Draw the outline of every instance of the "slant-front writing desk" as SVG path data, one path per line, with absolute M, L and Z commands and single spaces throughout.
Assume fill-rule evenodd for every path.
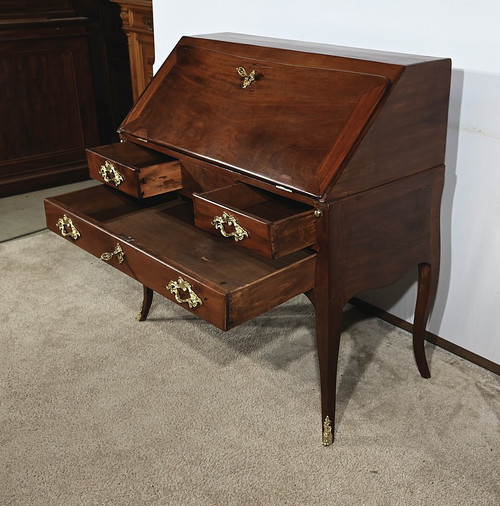
M 443 177 L 451 60 L 226 34 L 182 38 L 118 130 L 123 142 L 88 150 L 89 174 L 104 184 L 46 200 L 47 224 L 52 230 L 140 282 L 145 288 L 140 320 L 146 319 L 154 291 L 225 331 L 304 292 L 314 304 L 321 383 L 323 444 L 330 445 L 333 439 L 337 367 L 343 305 L 358 292 L 391 284 L 418 266 L 418 287 L 413 338 L 416 363 L 422 376 L 430 377 L 424 351 L 425 327 L 436 291 L 440 254 L 439 219 Z

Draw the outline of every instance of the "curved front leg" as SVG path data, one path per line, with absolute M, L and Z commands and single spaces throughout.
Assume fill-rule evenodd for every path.
M 436 295 L 439 272 L 439 266 L 437 262 L 433 264 L 423 263 L 418 265 L 418 289 L 413 328 L 413 347 L 416 363 L 421 376 L 425 378 L 430 378 L 430 373 L 425 354 L 425 342 L 426 326 L 432 305 Z
M 147 317 L 152 303 L 153 295 L 153 290 L 143 284 L 143 300 L 140 311 L 136 316 L 136 321 L 144 321 Z

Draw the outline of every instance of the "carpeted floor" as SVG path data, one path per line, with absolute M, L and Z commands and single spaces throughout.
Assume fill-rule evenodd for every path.
M 427 348 L 433 377 L 426 381 L 419 376 L 412 357 L 410 335 L 379 320 L 368 318 L 353 308 L 346 308 L 341 350 L 336 441 L 330 448 L 321 447 L 319 383 L 312 306 L 303 295 L 229 332 L 221 332 L 163 298 L 155 297 L 148 322 L 134 321 L 142 296 L 141 285 L 50 232 L 0 244 L 2 281 L 0 341 L 0 505 L 22 505 L 134 505 L 495 505 L 500 504 L 500 377 L 436 348 Z

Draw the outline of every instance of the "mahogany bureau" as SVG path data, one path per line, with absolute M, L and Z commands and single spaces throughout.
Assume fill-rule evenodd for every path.
M 343 306 L 360 291 L 390 285 L 413 268 L 418 268 L 418 286 L 413 335 L 414 356 L 421 376 L 430 377 L 424 349 L 425 327 L 436 291 L 440 256 L 440 204 L 444 175 L 444 161 L 451 60 L 229 34 L 182 37 L 118 130 L 123 142 L 87 150 L 90 175 L 104 184 L 45 200 L 48 228 L 137 280 L 144 288 L 143 304 L 137 319 L 145 320 L 155 291 L 223 330 L 230 329 L 304 292 L 315 307 L 322 404 L 321 428 L 324 446 L 333 443 L 337 366 Z

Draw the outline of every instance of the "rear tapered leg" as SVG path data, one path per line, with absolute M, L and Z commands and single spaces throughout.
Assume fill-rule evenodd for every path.
M 144 321 L 147 317 L 152 303 L 153 295 L 153 290 L 143 284 L 143 300 L 140 311 L 136 316 L 137 321 Z
M 423 263 L 418 265 L 418 289 L 413 329 L 413 346 L 416 363 L 421 376 L 425 378 L 430 378 L 430 373 L 425 354 L 425 338 L 427 321 L 436 295 L 437 289 L 439 270 L 439 264 L 433 264 Z

